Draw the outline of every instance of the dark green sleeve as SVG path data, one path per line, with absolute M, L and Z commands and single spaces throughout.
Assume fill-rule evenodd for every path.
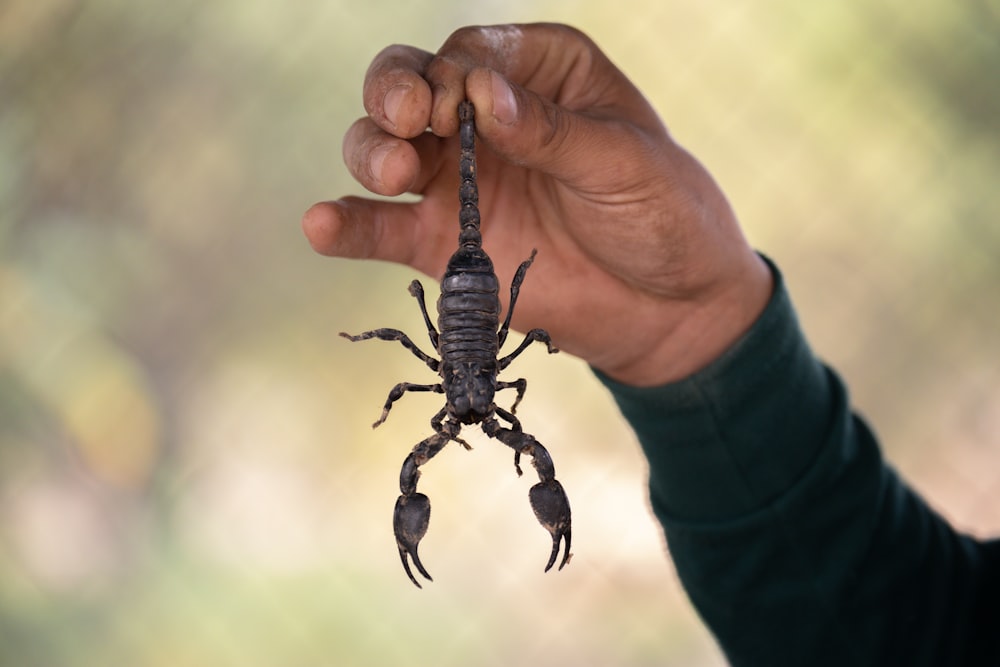
M 683 381 L 647 390 L 621 385 L 598 373 L 637 434 L 649 462 L 651 504 L 665 531 L 670 552 L 689 597 L 734 666 L 979 665 L 985 654 L 982 629 L 997 619 L 979 596 L 987 584 L 996 588 L 996 576 L 986 581 L 987 546 L 957 534 L 897 477 L 881 456 L 876 440 L 864 422 L 852 413 L 842 381 L 813 356 L 801 332 L 779 271 L 773 268 L 776 286 L 770 303 L 751 331 L 711 366 Z M 1000 626 L 992 625 L 989 635 L 1000 634 Z

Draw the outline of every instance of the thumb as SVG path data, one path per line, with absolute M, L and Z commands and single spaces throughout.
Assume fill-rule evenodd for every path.
M 637 155 L 634 151 L 646 143 L 638 124 L 625 117 L 625 112 L 618 116 L 602 116 L 592 112 L 582 113 L 555 103 L 523 87 L 513 84 L 495 70 L 477 69 L 470 72 L 466 84 L 467 95 L 476 107 L 476 131 L 495 153 L 513 164 L 541 171 L 571 186 L 585 188 L 594 178 L 607 182 L 608 172 L 593 168 L 598 165 L 620 162 L 622 155 Z

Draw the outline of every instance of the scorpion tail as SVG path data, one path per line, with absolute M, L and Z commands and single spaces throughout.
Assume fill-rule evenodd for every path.
M 466 247 L 481 247 L 482 241 L 480 229 L 481 220 L 478 205 L 478 190 L 476 178 L 475 141 L 474 107 L 471 102 L 466 100 L 459 104 L 460 132 L 460 147 L 459 170 L 461 181 L 459 190 L 460 210 L 460 229 L 459 244 Z

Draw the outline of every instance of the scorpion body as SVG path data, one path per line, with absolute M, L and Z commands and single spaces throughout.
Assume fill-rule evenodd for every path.
M 460 129 L 459 246 L 447 264 L 437 305 L 438 317 L 436 329 L 426 309 L 423 287 L 417 279 L 410 284 L 409 293 L 417 299 L 432 345 L 440 356 L 440 361 L 421 351 L 402 330 L 382 328 L 355 335 L 340 334 L 352 341 L 375 339 L 398 341 L 441 376 L 441 382 L 433 384 L 398 383 L 390 392 L 374 428 L 385 421 L 394 402 L 410 391 L 444 393 L 447 403 L 430 421 L 434 434 L 417 444 L 404 461 L 400 475 L 400 495 L 395 505 L 393 526 L 401 561 L 410 580 L 419 588 L 420 584 L 411 571 L 408 558 L 424 578 L 432 580 L 419 558 L 417 548 L 429 525 L 430 505 L 428 497 L 416 490 L 420 467 L 440 452 L 450 440 L 470 448 L 459 436 L 462 426 L 479 424 L 485 433 L 514 449 L 515 471 L 521 476 L 520 455 L 529 455 L 540 480 L 529 492 L 529 500 L 538 521 L 552 534 L 553 546 L 545 571 L 554 566 L 562 541 L 565 547 L 559 570 L 570 560 L 571 517 L 568 499 L 555 473 L 550 454 L 534 437 L 524 432 L 514 413 L 526 390 L 526 381 L 522 378 L 511 382 L 499 381 L 497 376 L 534 341 L 545 342 L 550 353 L 558 352 L 545 329 L 532 329 L 517 348 L 503 358 L 498 355 L 508 335 L 512 313 L 525 275 L 535 258 L 535 251 L 518 267 L 511 285 L 510 301 L 504 321 L 500 323 L 499 283 L 490 257 L 482 247 L 476 173 L 474 107 L 466 100 L 459 105 Z M 495 392 L 513 388 L 517 395 L 509 411 L 495 405 Z

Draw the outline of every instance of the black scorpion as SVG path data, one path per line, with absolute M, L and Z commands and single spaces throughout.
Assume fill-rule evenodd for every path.
M 518 267 L 510 288 L 510 302 L 504 321 L 500 326 L 499 283 L 490 258 L 482 247 L 476 174 L 474 106 L 465 100 L 459 105 L 460 129 L 459 247 L 450 259 L 443 278 L 438 303 L 438 331 L 429 319 L 422 284 L 416 279 L 409 285 L 409 293 L 417 299 L 432 345 L 441 357 L 438 361 L 419 349 L 404 332 L 384 327 L 356 335 L 339 334 L 354 342 L 374 338 L 399 342 L 441 376 L 441 382 L 433 384 L 398 383 L 390 392 L 374 428 L 385 422 L 393 403 L 409 391 L 444 393 L 447 404 L 430 420 L 435 433 L 416 445 L 404 461 L 400 475 L 400 495 L 395 504 L 393 526 L 402 564 L 411 581 L 419 588 L 408 561 L 408 555 L 423 578 L 432 579 L 418 557 L 417 546 L 429 527 L 430 505 L 428 497 L 416 490 L 420 467 L 440 452 L 450 440 L 471 448 L 459 435 L 462 425 L 481 424 L 482 431 L 513 449 L 515 470 L 521 476 L 520 455 L 529 455 L 541 481 L 530 488 L 529 499 L 537 519 L 553 538 L 553 546 L 545 571 L 549 571 L 556 561 L 562 540 L 566 542 L 559 570 L 570 560 L 571 516 L 568 498 L 556 477 L 550 454 L 534 437 L 524 432 L 514 413 L 525 392 L 527 380 L 501 381 L 496 377 L 534 341 L 545 342 L 550 353 L 558 352 L 545 329 L 531 329 L 516 350 L 501 358 L 499 352 L 507 337 L 512 314 L 525 275 L 535 258 L 536 250 Z M 516 396 L 509 412 L 493 401 L 498 390 L 515 388 Z M 510 428 L 502 426 L 498 418 L 510 424 Z

